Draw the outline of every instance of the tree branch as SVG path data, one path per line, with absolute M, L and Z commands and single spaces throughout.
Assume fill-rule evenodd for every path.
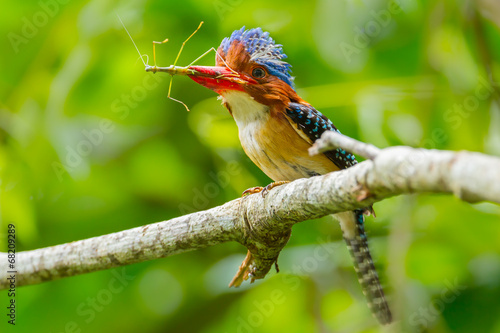
M 472 152 L 458 152 L 418 149 L 407 147 L 392 147 L 380 150 L 335 132 L 326 132 L 312 149 L 316 152 L 338 147 L 371 159 L 345 170 L 306 179 L 300 179 L 272 190 L 265 197 L 256 194 L 234 200 L 218 207 L 165 221 L 111 234 L 51 247 L 16 253 L 16 286 L 28 285 L 169 256 L 230 241 L 236 241 L 246 246 L 254 255 L 254 278 L 264 278 L 288 240 L 293 225 L 298 222 L 340 212 L 368 206 L 378 201 L 400 194 L 428 192 L 437 193 L 450 193 L 467 202 L 489 201 L 500 203 L 500 158 Z M 7 253 L 0 253 L 0 289 L 9 288 Z

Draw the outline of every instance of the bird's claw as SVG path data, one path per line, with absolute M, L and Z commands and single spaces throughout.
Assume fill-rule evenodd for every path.
M 242 193 L 242 197 L 248 195 L 259 193 L 261 193 L 262 197 L 265 197 L 269 191 L 270 190 L 270 186 L 271 184 L 268 185 L 264 187 L 260 186 L 259 186 L 247 189 Z
M 247 189 L 242 194 L 242 196 L 244 196 L 257 193 L 261 193 L 262 197 L 265 197 L 268 193 L 269 191 L 275 187 L 289 183 L 289 181 L 279 181 L 271 183 L 264 187 L 259 186 Z
M 264 187 L 258 186 L 256 187 L 250 188 L 246 190 L 242 193 L 242 197 L 244 196 L 253 194 L 261 192 L 264 190 Z

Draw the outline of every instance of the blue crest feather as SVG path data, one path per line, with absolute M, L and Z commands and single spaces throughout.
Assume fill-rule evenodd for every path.
M 242 28 L 233 32 L 230 37 L 224 38 L 220 45 L 226 55 L 233 41 L 240 41 L 244 46 L 246 50 L 250 55 L 251 60 L 265 67 L 271 75 L 275 76 L 293 87 L 293 78 L 290 72 L 291 65 L 281 59 L 284 59 L 288 57 L 283 52 L 282 45 L 278 44 L 270 37 L 268 32 L 263 32 L 261 28 L 257 28 L 246 30 L 243 26 Z

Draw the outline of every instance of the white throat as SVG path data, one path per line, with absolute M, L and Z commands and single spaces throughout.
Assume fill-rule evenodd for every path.
M 253 126 L 260 127 L 259 125 L 265 122 L 269 116 L 269 107 L 257 102 L 248 93 L 237 91 L 229 91 L 224 93 L 223 100 L 229 107 L 240 131 L 240 132 L 246 127 L 252 124 Z

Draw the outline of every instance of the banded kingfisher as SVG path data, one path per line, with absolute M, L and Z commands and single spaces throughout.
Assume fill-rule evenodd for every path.
M 314 156 L 308 155 L 308 148 L 326 131 L 339 131 L 330 120 L 298 95 L 294 88 L 290 64 L 283 60 L 287 57 L 278 43 L 260 28 L 246 30 L 244 27 L 233 32 L 230 37 L 224 38 L 216 52 L 216 66 L 190 66 L 189 70 L 198 75 L 188 75 L 196 82 L 216 92 L 221 96 L 222 102 L 236 122 L 242 147 L 250 159 L 268 176 L 275 182 L 264 188 L 258 187 L 243 192 L 250 193 L 270 190 L 272 187 L 301 178 L 317 176 L 351 167 L 357 163 L 355 156 L 341 149 Z M 358 279 L 373 314 L 381 324 L 389 324 L 393 319 L 381 285 L 370 253 L 364 228 L 364 214 L 373 213 L 372 206 L 367 208 L 336 214 L 335 217 L 339 220 L 343 236 L 353 260 Z M 232 284 L 238 286 L 250 273 L 251 267 L 248 263 L 251 259 L 250 251 Z

